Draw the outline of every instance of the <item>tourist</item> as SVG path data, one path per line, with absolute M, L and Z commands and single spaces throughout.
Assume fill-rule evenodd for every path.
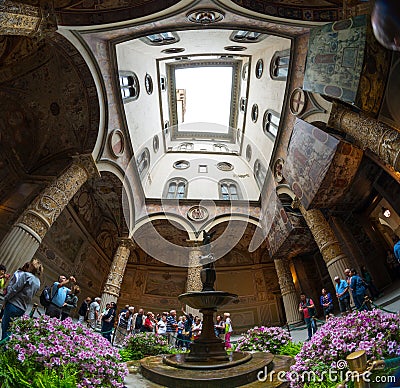
M 93 329 L 95 329 L 97 325 L 98 319 L 99 321 L 100 311 L 100 306 L 101 298 L 97 297 L 96 297 L 89 307 L 88 318 L 88 326 Z
M 176 334 L 177 332 L 176 341 L 176 346 L 179 348 L 183 346 L 183 339 L 184 321 L 185 316 L 180 316 L 177 323 L 177 329 Z
M 231 341 L 230 343 L 231 334 L 233 331 L 231 318 L 230 317 L 230 313 L 226 312 L 224 314 L 225 335 L 225 347 L 228 348 L 226 349 L 231 348 Z
M 59 319 L 61 318 L 62 308 L 65 302 L 67 294 L 71 291 L 66 285 L 70 283 L 75 285 L 76 281 L 75 276 L 71 276 L 67 279 L 65 275 L 60 275 L 58 281 L 53 283 L 51 290 L 51 303 L 47 306 L 45 311 L 47 315 L 51 317 L 55 317 Z
M 314 320 L 315 312 L 315 308 L 313 300 L 311 298 L 307 298 L 305 294 L 301 292 L 300 299 L 299 310 L 303 315 L 304 320 L 306 324 L 308 333 L 308 337 L 307 341 L 311 340 L 312 335 L 315 333 L 316 329 L 315 321 Z
M 71 289 L 71 291 L 67 294 L 63 307 L 62 306 L 61 319 L 62 321 L 71 316 L 71 311 L 77 307 L 78 300 L 78 296 L 80 293 L 80 288 L 79 286 L 75 284 Z
M 223 340 L 225 340 L 225 323 L 221 316 L 222 315 L 217 315 L 216 320 L 216 322 L 214 326 L 214 329 L 216 337 L 220 338 Z
M 10 274 L 6 273 L 6 268 L 4 265 L 0 264 L 0 295 L 3 295 L 6 287 L 6 284 L 9 278 L 10 278 Z
M 147 312 L 145 320 L 140 330 L 142 332 L 155 332 L 155 325 L 156 323 L 154 318 L 154 314 L 151 312 Z
M 187 314 L 182 306 L 182 312 L 186 318 L 184 322 L 184 330 L 182 334 L 183 334 L 183 340 L 185 341 L 186 347 L 187 348 L 191 347 L 190 346 L 190 342 L 192 337 L 192 328 L 194 320 L 193 321 L 193 316 L 191 313 Z
M 351 280 L 350 287 L 352 294 L 356 309 L 360 311 L 362 310 L 369 311 L 368 307 L 365 303 L 366 285 L 359 275 L 358 277 L 355 269 L 351 269 Z
M 347 283 L 349 284 L 347 285 L 350 285 L 351 279 L 351 273 L 350 269 L 346 268 L 344 271 L 345 278 Z
M 89 297 L 87 297 L 83 302 L 80 307 L 78 311 L 78 315 L 79 315 L 78 321 L 82 324 L 88 319 L 88 315 L 89 307 L 92 301 L 93 300 Z
M 339 307 L 342 315 L 344 315 L 347 313 L 351 312 L 350 301 L 349 285 L 346 280 L 340 279 L 338 275 L 334 279 L 334 280 L 336 284 L 335 289 L 336 287 L 336 295 L 338 299 L 339 303 Z
M 145 318 L 144 311 L 143 309 L 139 309 L 138 313 L 135 313 L 133 317 L 134 325 L 134 332 L 137 333 L 141 332 L 142 327 L 144 324 Z
M 34 257 L 29 263 L 28 267 L 17 276 L 17 280 L 11 283 L 7 287 L 7 292 L 4 299 L 5 306 L 4 309 L 4 313 L 2 321 L 2 340 L 6 338 L 10 335 L 9 328 L 12 319 L 23 315 L 27 309 L 27 305 L 31 303 L 33 297 L 40 288 L 40 277 L 43 271 L 42 263 Z
M 327 292 L 325 288 L 323 288 L 321 292 L 323 293 L 320 297 L 320 304 L 323 308 L 324 316 L 326 320 L 330 317 L 334 316 L 333 315 L 334 306 L 333 305 L 333 301 L 330 293 Z
M 28 270 L 30 263 L 31 262 L 26 262 L 23 266 L 15 271 L 13 275 L 10 279 L 8 285 L 8 286 L 12 286 L 18 279 L 20 275 L 24 272 Z M 1 321 L 3 316 L 5 304 L 3 303 L 0 313 L 0 323 Z M 3 289 L 2 298 L 4 301 L 4 296 L 6 295 L 7 291 L 7 287 Z
M 364 281 L 372 299 L 374 300 L 378 298 L 380 294 L 379 290 L 376 287 L 373 281 L 372 276 L 365 266 L 361 266 L 361 274 L 363 281 Z
M 165 337 L 167 336 L 167 316 L 166 314 L 162 314 L 160 319 L 157 324 L 157 333 L 162 336 Z
M 116 315 L 117 307 L 115 303 L 116 302 L 109 302 L 109 307 L 105 314 L 104 313 L 101 319 L 102 326 L 101 327 L 101 333 L 104 338 L 106 338 L 111 344 L 111 335 L 114 325 Z
M 195 340 L 199 338 L 201 334 L 202 327 L 202 323 L 200 317 L 196 316 L 194 319 L 194 323 L 193 323 L 191 331 L 192 333 L 192 340 Z
M 167 336 L 168 342 L 170 346 L 175 346 L 176 344 L 176 332 L 178 324 L 177 325 L 176 316 L 176 310 L 171 310 L 168 317 L 167 318 Z
M 134 307 L 129 305 L 128 310 L 124 311 L 122 311 L 119 315 L 117 327 L 115 331 L 115 334 L 113 344 L 120 345 L 121 345 L 125 337 L 132 333 L 134 320 L 133 322 L 134 311 Z

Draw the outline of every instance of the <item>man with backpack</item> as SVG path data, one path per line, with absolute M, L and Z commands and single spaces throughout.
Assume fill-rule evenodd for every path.
M 306 297 L 305 293 L 301 293 L 300 298 L 299 311 L 303 313 L 304 320 L 306 324 L 308 332 L 308 341 L 310 340 L 312 336 L 316 331 L 317 330 L 316 325 L 314 319 L 316 313 L 314 303 L 311 299 Z
M 72 275 L 67 279 L 65 275 L 60 275 L 58 281 L 53 283 L 50 294 L 50 302 L 45 311 L 48 316 L 52 317 L 61 318 L 62 308 L 65 302 L 67 294 L 71 291 L 66 285 L 70 283 L 75 285 L 76 280 Z

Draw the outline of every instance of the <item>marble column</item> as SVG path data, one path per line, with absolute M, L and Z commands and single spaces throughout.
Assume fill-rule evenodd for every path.
M 344 275 L 344 270 L 349 267 L 349 261 L 347 257 L 344 253 L 331 227 L 320 210 L 316 209 L 306 211 L 297 197 L 293 202 L 292 207 L 297 208 L 300 210 L 317 244 L 325 262 L 333 284 L 335 285 L 334 279 L 336 275 L 343 279 Z
M 103 293 L 101 299 L 100 311 L 103 311 L 107 303 L 113 302 L 117 303 L 126 267 L 130 254 L 132 247 L 132 240 L 129 238 L 121 238 L 119 241 L 119 245 L 114 256 L 113 260 L 107 280 L 104 287 Z
M 302 316 L 299 310 L 299 298 L 296 292 L 295 287 L 290 269 L 289 262 L 287 259 L 278 259 L 280 258 L 274 260 L 276 270 L 277 274 L 284 305 L 287 322 L 288 324 L 292 324 L 297 323 L 302 321 Z
M 8 272 L 12 273 L 18 268 L 31 259 L 37 250 L 45 235 L 57 218 L 67 205 L 72 198 L 89 177 L 98 173 L 95 163 L 91 155 L 82 155 L 73 158 L 73 163 L 61 176 L 57 178 L 38 195 L 23 213 L 0 244 L 0 255 L 2 263 L 6 266 Z
M 15 1 L 5 0 L 0 3 L 0 35 L 15 35 L 39 38 L 43 37 L 45 33 L 49 32 L 56 31 L 57 25 L 55 14 L 51 1 L 46 1 L 42 0 L 40 7 L 21 3 Z
M 345 133 L 354 138 L 357 145 L 362 149 L 368 149 L 374 153 L 381 160 L 387 165 L 393 168 L 396 172 L 400 172 L 400 132 L 394 129 L 389 126 L 374 119 L 361 112 L 355 112 L 341 104 L 335 102 L 332 107 L 331 115 L 328 122 L 328 126 Z

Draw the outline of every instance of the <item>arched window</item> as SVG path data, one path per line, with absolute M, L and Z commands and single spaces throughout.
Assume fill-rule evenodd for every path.
M 139 156 L 136 161 L 137 161 L 137 166 L 139 174 L 141 178 L 145 175 L 149 168 L 150 164 L 150 153 L 148 149 L 149 148 L 145 148 Z
M 166 187 L 165 186 L 163 197 L 169 199 L 181 199 L 186 198 L 187 192 L 187 188 L 188 184 L 186 179 L 182 178 L 173 178 L 168 181 Z
M 283 50 L 285 51 L 281 51 L 275 52 L 271 60 L 270 65 L 270 75 L 273 80 L 285 80 L 287 79 L 289 63 L 290 61 L 290 50 Z
M 260 190 L 262 189 L 266 176 L 266 170 L 264 166 L 262 164 L 259 159 L 257 159 L 254 164 L 254 176 L 258 185 Z
M 220 199 L 225 200 L 237 200 L 242 199 L 241 191 L 240 190 L 237 183 L 235 181 L 227 179 L 226 179 L 219 181 L 219 195 Z
M 119 83 L 122 99 L 124 103 L 138 99 L 140 91 L 139 80 L 135 73 L 122 71 L 119 74 Z
M 280 117 L 278 113 L 272 110 L 268 110 L 264 113 L 263 122 L 263 129 L 264 133 L 273 137 L 274 139 L 277 135 L 280 119 Z

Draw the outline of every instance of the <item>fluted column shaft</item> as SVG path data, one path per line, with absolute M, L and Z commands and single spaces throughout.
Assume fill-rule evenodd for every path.
M 0 2 L 0 35 L 19 35 L 31 37 L 42 37 L 44 33 L 57 30 L 57 26 L 55 14 L 51 2 L 41 1 L 41 7 L 29 5 L 14 1 L 7 0 Z
M 357 113 L 338 103 L 334 103 L 332 109 L 328 125 L 333 128 L 345 133 L 353 137 L 360 148 L 370 150 L 382 160 L 386 164 L 394 168 L 395 171 L 400 172 L 400 133 L 396 130 L 387 125 L 376 120 L 368 116 L 361 112 Z
M 33 257 L 41 242 L 47 232 L 75 194 L 91 175 L 98 173 L 95 164 L 91 155 L 82 155 L 74 158 L 72 165 L 59 177 L 57 178 L 38 195 L 23 213 L 17 222 L 3 240 L 0 245 L 0 255 L 2 263 L 7 267 L 7 271 L 11 273 Z
M 295 287 L 290 269 L 289 262 L 287 259 L 275 259 L 274 261 L 279 283 L 284 305 L 287 322 L 289 324 L 293 324 L 302 321 L 302 317 L 299 311 L 299 299 L 295 289 Z
M 333 284 L 335 285 L 334 279 L 336 275 L 343 279 L 344 270 L 349 267 L 349 262 L 347 257 L 343 251 L 331 227 L 320 210 L 316 209 L 306 210 L 297 198 L 294 201 L 292 206 L 299 208 L 318 246 L 322 256 L 325 262 Z
M 110 271 L 101 297 L 101 311 L 104 309 L 107 303 L 114 302 L 116 303 L 118 299 L 127 263 L 130 255 L 131 249 L 131 239 L 121 239 L 120 243 L 114 256 Z

